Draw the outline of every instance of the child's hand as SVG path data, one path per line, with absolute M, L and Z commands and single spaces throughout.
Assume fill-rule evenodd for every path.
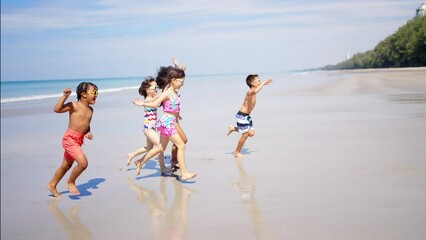
M 268 79 L 265 83 L 265 85 L 268 85 L 272 83 L 272 79 Z
M 179 68 L 178 61 L 176 58 L 173 58 L 172 60 L 175 67 L 178 68 Z M 186 64 L 182 64 L 181 70 L 182 69 L 184 71 L 186 71 Z
M 134 104 L 138 106 L 144 106 L 144 101 L 143 101 L 138 98 L 134 99 L 136 100 L 132 100 L 133 104 Z
M 90 140 L 94 139 L 93 138 L 93 136 L 91 132 L 89 132 L 85 134 L 85 137 Z
M 72 92 L 71 88 L 68 88 L 64 89 L 63 94 L 64 92 L 64 96 L 68 97 Z
M 178 60 L 177 59 L 173 57 L 172 60 L 173 63 L 175 67 L 178 67 Z

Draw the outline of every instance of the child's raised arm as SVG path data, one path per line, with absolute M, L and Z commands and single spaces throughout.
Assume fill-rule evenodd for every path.
M 178 59 L 177 60 L 174 56 L 174 58 L 172 58 L 172 61 L 175 67 L 178 68 L 179 68 Z M 184 71 L 186 71 L 186 64 L 182 64 L 181 70 L 182 69 Z
M 72 92 L 70 88 L 66 88 L 63 93 L 65 93 L 61 97 L 56 104 L 54 108 L 54 112 L 58 113 L 62 113 L 70 111 L 73 107 L 73 106 L 72 102 L 67 102 L 69 103 L 65 104 L 64 103 L 71 93 Z

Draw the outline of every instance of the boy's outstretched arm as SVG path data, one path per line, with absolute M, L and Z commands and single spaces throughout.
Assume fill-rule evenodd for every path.
M 268 79 L 267 81 L 263 82 L 256 88 L 255 87 L 254 94 L 256 94 L 266 85 L 270 85 L 272 83 L 272 79 Z
M 63 113 L 71 110 L 73 106 L 72 103 L 73 102 L 70 102 L 66 104 L 64 104 L 66 100 L 72 92 L 70 88 L 66 88 L 63 93 L 65 93 L 61 97 L 56 104 L 54 108 L 54 112 L 59 113 Z

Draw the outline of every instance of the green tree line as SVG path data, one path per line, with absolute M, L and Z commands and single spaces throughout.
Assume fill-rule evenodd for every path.
M 356 69 L 374 68 L 413 67 L 426 66 L 426 16 L 418 16 L 408 21 L 405 25 L 401 27 L 393 34 L 389 36 L 382 41 L 378 43 L 374 49 L 363 53 L 357 53 L 352 58 L 334 65 L 330 65 L 320 68 L 322 70 Z

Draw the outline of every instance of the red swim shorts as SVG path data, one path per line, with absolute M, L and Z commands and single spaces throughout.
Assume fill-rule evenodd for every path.
M 67 129 L 67 130 L 64 135 L 62 141 L 62 145 L 65 150 L 64 154 L 64 158 L 69 161 L 73 161 L 79 156 L 84 155 L 84 153 L 81 147 L 84 141 L 84 134 L 79 132 L 72 129 Z

